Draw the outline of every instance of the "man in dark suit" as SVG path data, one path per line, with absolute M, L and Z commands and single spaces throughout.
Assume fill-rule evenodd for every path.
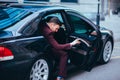
M 60 58 L 59 67 L 59 71 L 58 75 L 57 80 L 64 80 L 64 79 L 66 76 L 66 66 L 68 54 L 67 53 L 65 50 L 70 50 L 72 46 L 77 45 L 75 44 L 80 44 L 80 43 L 79 39 L 77 39 L 70 43 L 60 44 L 55 40 L 54 35 L 57 31 L 58 32 L 59 29 L 62 24 L 60 20 L 56 17 L 48 17 L 45 21 L 44 26 L 43 24 L 41 31 L 42 29 L 42 32 L 43 36 L 47 39 L 49 43 L 52 47 L 53 54 L 58 56 Z

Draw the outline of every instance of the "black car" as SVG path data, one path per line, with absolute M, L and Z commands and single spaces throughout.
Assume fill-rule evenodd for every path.
M 46 4 L 16 4 L 12 4 L 12 3 L 6 6 L 0 6 L 0 80 L 25 80 L 23 79 L 30 80 L 50 80 L 57 72 L 57 64 L 59 60 L 52 55 L 52 53 L 51 48 L 46 40 L 41 34 L 40 29 L 41 25 L 40 25 L 42 20 L 43 20 L 49 16 L 55 16 L 59 18 L 63 24 L 56 35 L 55 36 L 56 40 L 61 44 L 68 43 L 72 41 L 77 38 L 81 39 L 81 44 L 75 46 L 69 51 L 68 66 L 75 65 L 79 67 L 81 69 L 87 70 L 91 70 L 95 63 L 99 62 L 100 63 L 108 63 L 111 57 L 112 52 L 114 43 L 113 35 L 112 31 L 109 30 L 105 28 L 100 27 L 94 24 L 88 19 L 83 16 L 79 13 L 71 9 L 65 7 L 57 6 Z M 97 35 L 90 34 L 94 31 Z

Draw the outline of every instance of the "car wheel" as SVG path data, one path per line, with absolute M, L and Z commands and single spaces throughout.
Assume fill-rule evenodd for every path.
M 108 42 L 107 40 L 104 46 L 100 60 L 100 63 L 104 63 L 102 64 L 108 63 L 111 57 L 112 51 L 112 43 L 109 39 Z
M 32 80 L 50 80 L 50 79 L 52 75 L 51 76 L 52 72 L 51 74 L 52 70 L 52 65 L 50 61 L 51 60 L 49 60 L 46 58 L 42 58 L 38 59 L 33 65 L 30 73 L 29 79 Z

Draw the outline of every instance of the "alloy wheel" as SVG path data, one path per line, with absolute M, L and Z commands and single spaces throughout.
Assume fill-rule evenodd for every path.
M 103 55 L 104 62 L 108 62 L 111 56 L 112 50 L 112 45 L 111 41 L 107 41 L 104 48 Z
M 30 74 L 30 80 L 48 80 L 49 70 L 48 64 L 47 64 L 46 60 L 42 59 L 38 59 L 40 60 L 37 60 L 33 66 L 31 71 Z

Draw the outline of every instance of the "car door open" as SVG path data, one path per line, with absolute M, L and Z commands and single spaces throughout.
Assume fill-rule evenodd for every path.
M 76 65 L 79 66 L 86 68 L 86 67 L 90 67 L 90 64 L 92 67 L 93 62 L 94 64 L 94 59 L 95 55 L 96 45 L 98 44 L 97 39 L 97 31 L 89 24 L 77 14 L 73 13 L 68 13 L 69 22 L 71 27 L 71 33 L 68 38 L 68 42 L 72 42 L 74 40 L 78 38 L 78 40 L 79 38 L 81 43 L 78 45 L 72 47 L 71 49 L 71 53 L 69 54 L 70 56 L 71 62 Z M 89 68 L 91 69 L 93 67 Z

